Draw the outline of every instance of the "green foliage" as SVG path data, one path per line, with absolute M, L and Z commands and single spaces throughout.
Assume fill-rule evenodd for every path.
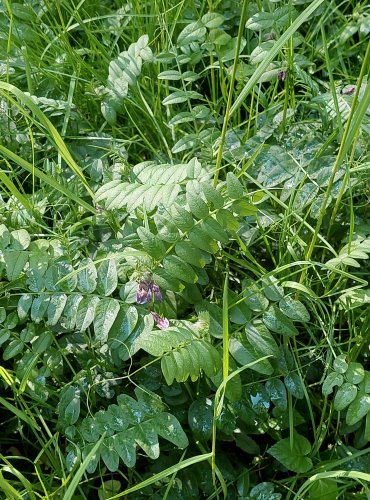
M 101 110 L 108 123 L 112 125 L 116 122 L 116 118 L 117 112 L 121 111 L 123 102 L 127 95 L 129 86 L 136 86 L 138 75 L 140 75 L 143 62 L 152 62 L 152 52 L 148 45 L 149 40 L 148 35 L 144 35 L 139 38 L 137 42 L 131 44 L 127 51 L 121 52 L 117 58 L 110 62 L 107 86 L 103 91 L 104 95 L 104 100 L 101 106 Z
M 281 440 L 270 448 L 269 448 L 268 452 L 288 469 L 298 473 L 304 473 L 312 468 L 312 460 L 306 456 L 311 452 L 311 447 L 309 441 L 301 435 L 295 434 L 293 437 L 293 444 L 290 438 L 288 438 Z
M 368 220 L 369 122 L 368 48 L 369 16 L 365 2 L 336 3 L 329 0 L 281 2 L 161 2 L 81 2 L 77 5 L 32 0 L 25 4 L 6 2 L 0 6 L 0 287 L 0 378 L 2 423 L 0 473 L 0 498 L 221 498 L 265 499 L 298 498 L 360 498 L 367 494 L 370 429 L 369 312 L 370 293 L 368 284 L 370 228 Z
M 148 457 L 155 459 L 159 457 L 160 450 L 158 440 L 158 436 L 169 441 L 179 448 L 185 448 L 188 444 L 188 440 L 178 420 L 171 414 L 164 411 L 165 407 L 159 399 L 142 389 L 136 389 L 135 393 L 138 399 L 122 394 L 117 397 L 117 404 L 111 404 L 106 411 L 100 409 L 94 416 L 84 418 L 76 431 L 80 437 L 74 444 L 80 446 L 82 450 L 82 456 L 86 456 L 93 447 L 94 443 L 102 436 L 103 440 L 100 447 L 88 465 L 87 472 L 93 473 L 97 467 L 100 457 L 110 472 L 116 472 L 119 468 L 119 459 L 128 467 L 134 467 L 136 462 L 136 449 L 138 445 Z M 75 417 L 78 412 L 78 404 L 75 396 L 70 395 L 68 406 L 64 409 L 66 394 L 61 396 L 61 402 L 59 406 L 59 422 L 63 425 L 72 425 L 78 421 Z M 70 427 L 68 432 L 73 432 Z

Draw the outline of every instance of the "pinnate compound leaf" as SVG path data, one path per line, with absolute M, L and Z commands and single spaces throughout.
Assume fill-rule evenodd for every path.
M 297 300 L 295 300 L 289 297 L 285 297 L 279 301 L 279 306 L 280 310 L 289 318 L 296 321 L 307 322 L 309 321 L 310 317 L 309 313 L 303 303 Z
M 298 473 L 304 473 L 309 471 L 312 467 L 312 460 L 306 456 L 311 452 L 311 446 L 308 440 L 304 437 L 294 432 L 292 447 L 291 446 L 290 438 L 283 439 L 278 442 L 267 450 L 269 454 L 285 466 L 289 470 Z
M 221 359 L 219 354 L 215 347 L 203 340 L 196 340 L 191 343 L 180 347 L 175 351 L 170 352 L 163 357 L 161 361 L 161 366 L 163 374 L 168 385 L 172 385 L 174 378 L 178 382 L 184 382 L 190 377 L 193 382 L 198 379 L 201 371 L 203 370 L 207 376 L 211 377 L 215 375 L 221 366 Z
M 102 262 L 99 266 L 97 276 L 97 291 L 102 295 L 106 296 L 111 295 L 117 287 L 118 281 L 117 269 L 115 259 L 107 259 Z
M 193 158 L 188 163 L 174 164 L 158 164 L 150 161 L 137 164 L 133 169 L 133 174 L 135 175 L 135 179 L 146 185 L 151 185 L 166 184 L 171 185 L 181 183 L 187 179 L 196 179 L 206 172 L 197 158 Z
M 145 185 L 141 183 L 137 183 L 115 181 L 111 181 L 99 188 L 96 194 L 96 200 L 99 201 L 105 200 L 105 209 L 112 210 L 121 208 L 125 208 L 130 212 L 139 207 L 143 207 L 146 211 L 151 212 L 162 203 L 166 207 L 175 201 L 180 189 L 179 184 L 166 184 L 160 183 L 156 185 Z
M 109 332 L 120 310 L 119 302 L 115 299 L 111 298 L 103 298 L 97 305 L 95 311 L 94 323 L 95 339 L 103 344 L 107 340 Z
M 117 58 L 111 61 L 109 65 L 109 71 L 105 98 L 101 105 L 101 110 L 107 121 L 111 124 L 115 124 L 117 112 L 121 111 L 123 99 L 127 96 L 129 86 L 136 85 L 137 79 L 141 72 L 143 62 L 150 62 L 153 58 L 152 52 L 148 45 L 149 41 L 148 35 L 142 35 L 137 42 L 132 43 L 127 50 L 120 53 Z
M 161 356 L 179 345 L 183 343 L 190 342 L 192 338 L 192 335 L 190 331 L 183 328 L 171 328 L 171 327 L 164 330 L 156 331 L 155 335 L 151 332 L 146 332 L 140 335 L 137 341 L 137 346 L 153 356 Z
M 157 164 L 149 161 L 138 164 L 132 169 L 132 177 L 129 182 L 122 182 L 118 180 L 111 181 L 100 187 L 96 193 L 96 202 L 105 201 L 105 206 L 107 210 L 111 210 L 119 208 L 125 208 L 129 213 L 140 207 L 144 208 L 147 212 L 151 212 L 160 206 L 171 208 L 172 205 L 176 200 L 181 188 L 182 183 L 187 179 L 196 179 L 205 171 L 202 167 L 198 160 L 194 158 L 185 164 Z
M 148 332 L 143 333 L 137 340 L 137 347 L 141 348 L 152 355 L 162 357 L 161 362 L 162 371 L 168 385 L 171 385 L 174 379 L 180 382 L 184 382 L 190 377 L 194 382 L 199 376 L 202 369 L 208 377 L 214 376 L 220 368 L 221 364 L 221 359 L 219 353 L 213 345 L 204 340 L 193 336 L 190 330 L 180 327 L 168 328 L 154 333 Z

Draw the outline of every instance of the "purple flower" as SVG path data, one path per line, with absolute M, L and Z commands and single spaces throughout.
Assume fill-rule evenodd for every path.
M 152 311 L 151 313 L 158 328 L 163 329 L 165 329 L 169 327 L 169 321 L 167 318 L 163 317 L 162 317 L 157 313 Z
M 149 278 L 148 280 L 143 279 L 139 282 L 137 294 L 136 299 L 137 304 L 144 304 L 148 303 L 152 301 L 154 294 L 154 299 L 160 302 L 163 300 L 163 297 L 160 289 L 158 285 Z
M 279 81 L 285 81 L 285 80 L 287 76 L 287 71 L 281 70 L 277 73 L 277 77 Z
M 345 95 L 353 95 L 356 89 L 356 87 L 354 86 L 348 86 L 346 87 L 342 90 L 342 93 Z
M 147 286 L 145 283 L 141 282 L 138 289 L 136 298 L 136 302 L 139 304 L 144 304 L 148 303 L 152 301 L 152 291 L 151 287 Z
M 152 291 L 154 294 L 155 301 L 156 300 L 160 302 L 163 300 L 163 297 L 160 290 L 159 286 L 155 283 L 153 282 L 152 286 L 151 287 Z

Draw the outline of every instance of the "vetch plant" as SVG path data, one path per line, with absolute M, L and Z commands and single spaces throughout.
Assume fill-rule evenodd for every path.
M 0 498 L 63 496 L 67 498 L 283 498 L 355 498 L 367 495 L 370 411 L 368 370 L 369 320 L 368 122 L 370 94 L 366 78 L 370 55 L 367 43 L 368 20 L 366 3 L 336 3 L 326 0 L 283 2 L 211 2 L 203 5 L 186 2 L 129 2 L 117 8 L 109 3 L 83 2 L 73 7 L 63 0 L 57 6 L 32 0 L 26 5 L 6 2 L 0 9 L 0 133 L 4 140 L 0 145 L 0 387 L 1 423 Z

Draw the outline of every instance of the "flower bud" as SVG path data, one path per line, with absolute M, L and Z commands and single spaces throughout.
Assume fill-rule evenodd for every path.
M 152 286 L 151 287 L 152 291 L 154 294 L 155 301 L 156 300 L 160 302 L 163 300 L 163 297 L 160 290 L 159 286 L 155 283 L 153 282 Z
M 151 313 L 158 328 L 163 329 L 165 329 L 169 327 L 169 321 L 167 318 L 163 317 L 162 317 L 157 313 L 152 311 Z
M 146 285 L 146 284 L 142 282 L 138 284 L 140 285 L 139 286 L 136 297 L 136 302 L 139 304 L 145 304 L 151 302 L 152 298 L 152 292 L 151 288 Z

